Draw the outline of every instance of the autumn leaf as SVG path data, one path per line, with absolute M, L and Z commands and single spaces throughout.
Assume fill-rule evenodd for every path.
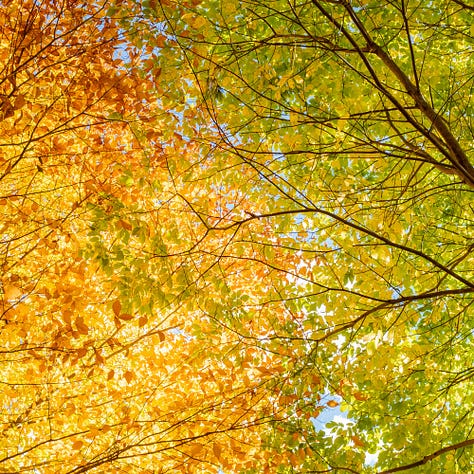
M 126 371 L 124 374 L 124 377 L 127 382 L 127 383 L 131 383 L 134 378 L 135 378 L 134 374 L 130 371 Z
M 121 308 L 122 306 L 120 301 L 119 300 L 115 300 L 112 305 L 112 306 L 114 313 L 117 317 L 119 316 L 121 312 Z
M 357 436 L 352 436 L 351 439 L 356 447 L 361 447 L 361 448 L 365 447 L 365 443 Z
M 88 334 L 89 330 L 88 326 L 85 324 L 84 319 L 82 316 L 78 316 L 75 320 L 75 324 L 78 332 L 81 334 L 86 335 Z
M 8 300 L 15 300 L 21 297 L 22 293 L 21 289 L 14 285 L 9 284 L 5 284 L 3 287 L 4 297 Z
M 216 443 L 214 443 L 212 447 L 213 452 L 216 459 L 220 461 L 222 453 L 222 449 L 220 445 Z
M 78 440 L 74 442 L 73 441 L 72 448 L 74 450 L 80 450 L 84 444 L 83 441 Z
M 118 314 L 117 317 L 122 320 L 127 321 L 132 320 L 134 318 L 133 315 L 127 314 Z
M 21 95 L 16 96 L 14 103 L 14 106 L 13 106 L 15 110 L 21 109 L 26 103 L 25 96 L 21 94 Z

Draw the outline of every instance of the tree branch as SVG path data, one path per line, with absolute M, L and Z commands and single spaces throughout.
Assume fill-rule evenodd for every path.
M 474 445 L 474 439 L 469 439 L 459 443 L 445 447 L 431 454 L 424 457 L 420 460 L 416 462 L 407 465 L 399 466 L 399 467 L 379 472 L 378 474 L 391 474 L 393 473 L 411 469 L 425 464 L 429 462 L 433 459 L 441 455 L 454 450 L 461 449 L 468 446 Z

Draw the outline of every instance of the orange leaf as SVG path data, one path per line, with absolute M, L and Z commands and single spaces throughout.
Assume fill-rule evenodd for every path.
M 112 308 L 116 316 L 120 316 L 119 315 L 121 311 L 121 303 L 117 298 L 112 305 Z
M 82 442 L 84 441 L 77 440 L 79 441 L 75 441 L 72 445 L 72 448 L 75 450 L 80 450 L 84 443 Z
M 69 325 L 71 324 L 73 312 L 67 309 L 64 309 L 62 312 L 62 318 L 65 323 Z
M 365 443 L 357 436 L 355 435 L 351 437 L 351 438 L 355 446 L 362 447 L 366 446 L 365 445 Z
M 78 349 L 77 349 L 76 353 L 79 358 L 85 357 L 84 356 L 88 353 L 87 348 L 83 347 Z
M 327 406 L 333 408 L 337 407 L 339 405 L 338 402 L 334 401 L 335 400 L 331 400 L 327 402 Z
M 215 456 L 218 460 L 220 460 L 222 451 L 222 449 L 220 445 L 216 443 L 214 443 L 213 446 L 213 452 Z
M 163 35 L 158 35 L 158 37 L 156 39 L 156 45 L 160 48 L 161 48 L 165 47 L 166 43 L 166 37 Z
M 126 230 L 131 231 L 133 227 L 132 226 L 131 224 L 126 221 L 125 221 L 121 219 L 120 221 L 119 219 L 119 223 L 122 228 Z
M 119 316 L 117 317 L 123 320 L 128 321 L 133 319 L 133 315 L 127 314 L 120 314 L 116 316 Z
M 80 334 L 87 335 L 89 331 L 89 329 L 87 325 L 85 323 L 83 317 L 79 316 L 78 316 L 75 321 L 76 326 L 77 330 Z
M 100 355 L 99 351 L 95 348 L 94 349 L 95 356 L 96 362 L 97 364 L 101 365 L 105 363 L 105 359 Z
M 190 452 L 192 456 L 196 456 L 200 454 L 203 450 L 204 449 L 202 445 L 196 442 L 189 444 Z
M 17 96 L 14 102 L 14 109 L 19 109 L 23 107 L 26 103 L 25 96 L 21 94 Z

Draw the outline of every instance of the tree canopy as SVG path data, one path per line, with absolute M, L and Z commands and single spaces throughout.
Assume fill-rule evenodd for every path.
M 11 0 L 0 2 L 0 128 L 1 297 L 0 398 L 0 472 L 59 473 L 319 473 L 468 472 L 472 469 L 474 417 L 473 413 L 474 173 L 473 161 L 474 7 L 462 0 L 347 0 L 137 1 Z

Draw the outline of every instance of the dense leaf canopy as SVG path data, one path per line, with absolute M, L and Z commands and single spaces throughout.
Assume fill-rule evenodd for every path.
M 12 0 L 0 2 L 0 227 L 2 343 L 0 349 L 0 472 L 59 473 L 312 473 L 471 472 L 473 455 L 474 203 L 473 131 L 474 7 L 462 0 L 377 0 L 115 1 Z

